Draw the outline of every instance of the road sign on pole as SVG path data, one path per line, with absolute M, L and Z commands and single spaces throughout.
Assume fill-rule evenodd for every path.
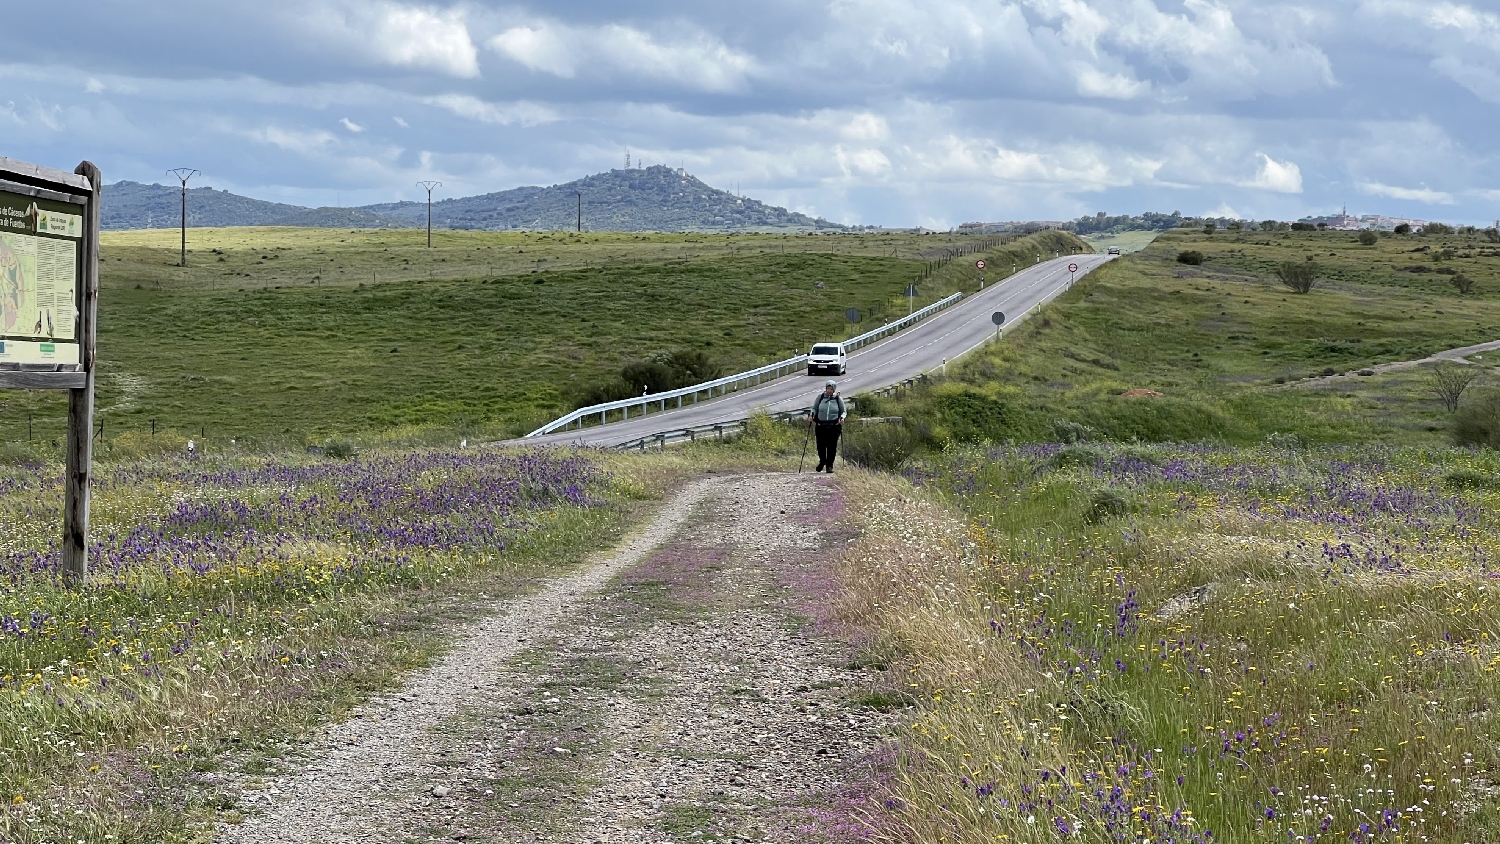
M 1005 321 L 1005 315 L 1001 311 L 997 311 L 992 314 L 992 322 L 996 327 L 996 339 L 998 340 L 1000 334 L 1000 330 Z
M 1070 286 L 1074 280 L 1074 276 L 1078 270 L 1079 266 L 1075 263 L 1071 263 L 1067 266 L 1070 273 Z
M 980 259 L 975 262 L 976 268 L 980 270 L 984 270 L 987 266 L 984 260 Z
M 861 318 L 860 311 L 856 308 L 851 307 L 846 310 L 846 319 L 849 323 L 856 324 L 860 322 Z

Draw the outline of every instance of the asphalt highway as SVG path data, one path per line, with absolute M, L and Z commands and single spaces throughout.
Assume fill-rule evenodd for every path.
M 1110 259 L 1101 254 L 1065 256 L 1029 267 L 978 292 L 971 292 L 957 305 L 849 356 L 846 376 L 810 376 L 799 373 L 691 405 L 604 425 L 510 441 L 506 444 L 612 446 L 661 432 L 743 419 L 757 410 L 772 412 L 808 407 L 829 377 L 839 382 L 839 391 L 845 397 L 887 386 L 941 367 L 994 338 L 996 331 L 991 315 L 998 310 L 1006 315 L 1006 327 L 1019 323 L 1038 307 L 1066 291 L 1070 285 L 1069 263 L 1078 264 L 1075 280 Z

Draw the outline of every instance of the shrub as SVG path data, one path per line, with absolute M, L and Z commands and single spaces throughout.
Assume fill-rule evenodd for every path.
M 1485 238 L 1492 243 L 1500 243 L 1500 229 L 1493 227 L 1486 229 L 1482 232 Z
M 925 439 L 915 425 L 911 426 L 891 423 L 867 424 L 846 424 L 841 446 L 845 460 L 865 468 L 887 472 L 896 472 L 909 459 L 922 451 L 925 444 Z
M 1204 223 L 1203 230 L 1205 234 L 1212 235 L 1214 234 L 1217 228 L 1216 224 L 1212 222 Z
M 1429 368 L 1428 375 L 1431 391 L 1449 412 L 1457 411 L 1463 394 L 1480 373 L 1477 367 L 1463 366 L 1447 362 L 1434 365 Z
M 1051 437 L 1055 442 L 1070 444 L 1105 439 L 1102 433 L 1091 426 L 1066 420 L 1054 420 L 1051 424 Z
M 1358 241 L 1361 245 L 1368 246 L 1374 246 L 1378 241 L 1378 236 L 1375 232 L 1366 230 L 1360 233 L 1358 237 Z
M 1134 510 L 1133 501 L 1126 495 L 1112 489 L 1100 489 L 1093 493 L 1090 499 L 1089 507 L 1084 516 L 1084 521 L 1088 524 L 1097 524 L 1104 521 L 1125 516 Z
M 1195 250 L 1186 250 L 1180 252 L 1177 256 L 1177 262 L 1189 265 L 1201 265 L 1206 258 L 1202 252 Z
M 1454 229 L 1450 226 L 1446 224 L 1438 222 L 1430 222 L 1425 225 L 1422 230 L 1422 235 L 1450 235 L 1454 233 Z
M 347 459 L 353 457 L 356 453 L 357 449 L 351 441 L 344 439 L 333 439 L 326 442 L 323 449 L 323 454 L 328 457 L 338 459 Z
M 1401 223 L 1394 227 L 1393 233 L 1397 235 L 1407 235 L 1411 233 L 1411 226 L 1406 223 Z
M 1500 477 L 1490 474 L 1468 469 L 1460 469 L 1448 472 L 1444 477 L 1444 481 L 1448 486 L 1459 489 L 1482 489 L 1491 490 L 1500 489 Z
M 1450 283 L 1457 289 L 1460 294 L 1467 294 L 1471 292 L 1474 285 L 1474 281 L 1463 273 L 1458 273 L 1450 279 Z
M 1277 276 L 1283 284 L 1295 292 L 1301 294 L 1306 294 L 1312 289 L 1316 282 L 1318 267 L 1316 263 L 1311 261 L 1300 262 L 1292 261 L 1284 261 L 1276 269 Z
M 1299 222 L 1295 222 L 1291 224 L 1291 230 L 1296 231 L 1316 231 L 1317 227 L 1311 223 Z
M 1092 468 L 1098 465 L 1106 459 L 1108 455 L 1103 451 L 1093 446 L 1076 444 L 1067 446 L 1061 449 L 1051 458 L 1050 463 L 1053 468 L 1062 469 L 1077 467 L 1082 468 Z
M 1477 446 L 1500 449 L 1500 391 L 1488 391 L 1464 403 L 1459 409 L 1452 430 L 1452 437 L 1458 445 Z

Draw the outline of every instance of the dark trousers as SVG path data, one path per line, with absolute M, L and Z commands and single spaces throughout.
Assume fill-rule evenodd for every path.
M 819 466 L 831 468 L 833 465 L 841 432 L 841 426 L 836 424 L 817 424 L 816 429 L 817 448 L 819 459 Z

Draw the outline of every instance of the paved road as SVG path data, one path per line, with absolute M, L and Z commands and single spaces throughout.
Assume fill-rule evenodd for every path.
M 847 375 L 838 378 L 841 394 L 848 396 L 889 385 L 941 367 L 944 359 L 952 360 L 992 339 L 996 331 L 990 316 L 997 310 L 1006 314 L 1008 326 L 1016 323 L 1035 307 L 1065 292 L 1070 283 L 1069 263 L 1077 263 L 1080 277 L 1109 260 L 1105 255 L 1077 255 L 1046 261 L 966 297 L 961 303 L 883 341 L 859 350 L 849 358 Z M 808 407 L 826 379 L 797 374 L 688 406 L 612 424 L 511 441 L 515 445 L 577 444 L 609 447 L 659 432 L 741 419 L 758 409 L 773 412 Z

